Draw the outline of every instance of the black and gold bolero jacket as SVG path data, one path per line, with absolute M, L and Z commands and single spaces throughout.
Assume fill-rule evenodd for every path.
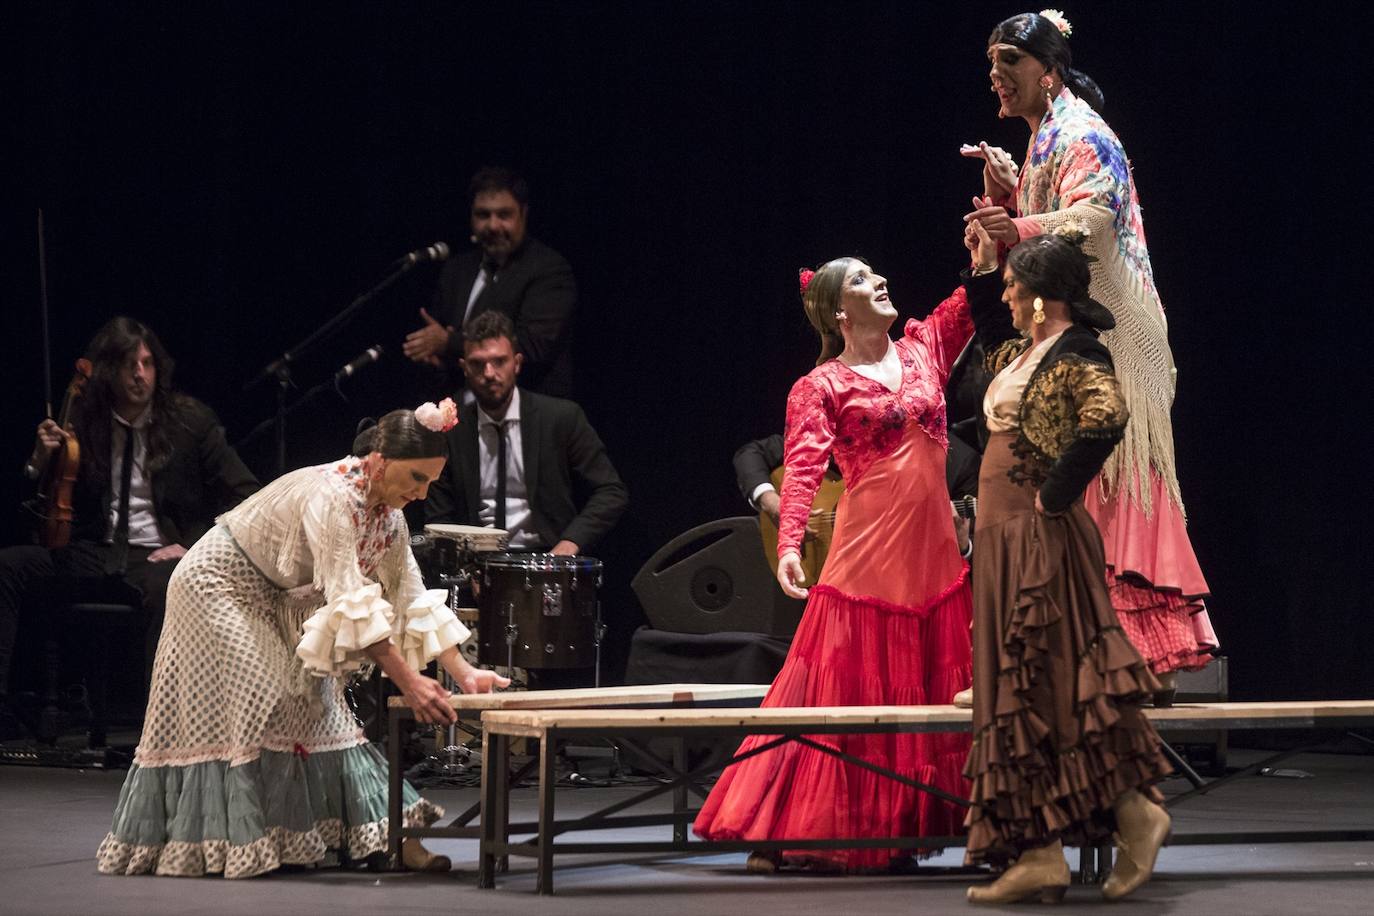
M 1056 513 L 1067 510 L 1101 469 L 1114 447 L 1122 438 L 1129 416 L 1108 349 L 1090 328 L 1076 324 L 1067 329 L 1042 360 L 1024 389 L 1018 412 L 1019 427 L 1013 451 L 1020 460 L 1009 472 L 1012 480 L 1038 486 L 1041 502 L 1047 512 Z M 985 367 L 993 377 L 1028 349 L 1029 339 L 1016 336 L 988 351 Z M 965 283 L 970 302 L 1000 295 L 1002 285 L 999 275 L 996 284 L 979 282 L 985 277 L 972 278 Z M 986 426 L 980 423 L 980 436 L 987 437 Z
M 1073 324 L 1050 349 L 1026 385 L 1019 407 L 1019 427 L 1013 451 L 1021 461 L 1008 472 L 1015 482 L 1025 481 L 1038 487 L 1042 504 L 1049 513 L 1065 512 L 1097 474 L 1124 432 L 1129 415 L 1107 349 L 1090 329 Z M 987 368 L 995 375 L 1025 351 L 1030 342 L 1024 338 L 1005 342 L 987 357 Z

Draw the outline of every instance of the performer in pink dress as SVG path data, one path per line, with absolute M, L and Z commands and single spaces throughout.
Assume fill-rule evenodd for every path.
M 971 680 L 969 572 L 958 551 L 945 482 L 946 434 L 944 386 L 951 365 L 974 331 L 962 287 L 923 320 L 909 320 L 899 341 L 888 336 L 897 314 L 889 299 L 886 280 L 858 259 L 839 258 L 801 276 L 807 318 L 823 339 L 817 368 L 796 382 L 788 399 L 779 541 L 779 580 L 784 592 L 809 601 L 782 670 L 762 704 L 769 707 L 947 704 Z M 962 808 L 795 742 L 727 767 L 695 821 L 696 834 L 714 840 L 756 840 L 824 837 L 947 836 L 961 832 Z M 962 798 L 965 788 L 959 772 L 971 742 L 961 734 L 816 736 L 814 740 Z M 838 507 L 833 542 L 820 581 L 804 589 L 799 550 L 814 495 L 833 453 L 847 485 Z M 899 849 L 787 852 L 789 862 L 853 871 L 887 868 Z M 750 870 L 772 871 L 785 857 L 759 852 L 750 857 Z M 768 740 L 750 737 L 739 747 L 742 754 Z
M 965 219 L 976 220 L 1007 247 L 1071 222 L 1090 231 L 1083 250 L 1093 258 L 1091 295 L 1110 309 L 1117 326 L 1101 335 L 1111 354 L 1131 416 L 1125 437 L 1084 495 L 1085 506 L 1102 533 L 1108 567 L 1109 591 L 1124 630 L 1167 687 L 1174 671 L 1204 667 L 1219 644 L 1202 601 L 1210 594 L 1188 537 L 1176 469 L 1170 412 L 1175 392 L 1175 368 L 1167 336 L 1167 322 L 1154 281 L 1135 185 L 1122 143 L 1100 115 L 1103 93 L 1089 77 L 1073 68 L 1068 39 L 1072 29 L 1061 14 L 1050 10 L 1013 16 L 996 26 L 987 48 L 992 87 L 999 97 L 999 117 L 1023 117 L 1032 133 L 1022 169 L 1003 150 L 983 144 L 963 147 L 963 155 L 984 159 L 984 198 Z

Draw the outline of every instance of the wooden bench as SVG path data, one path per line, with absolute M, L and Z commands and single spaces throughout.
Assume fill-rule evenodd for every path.
M 692 841 L 687 828 L 698 812 L 687 805 L 689 791 L 704 799 L 707 790 L 702 780 L 731 764 L 790 742 L 800 743 L 960 804 L 967 802 L 813 740 L 813 736 L 852 734 L 901 734 L 927 732 L 969 732 L 972 711 L 948 706 L 916 707 L 845 707 L 734 709 L 595 710 L 493 710 L 483 713 L 485 766 L 482 773 L 479 887 L 493 888 L 498 864 L 512 853 L 537 858 L 537 893 L 553 893 L 552 869 L 554 853 L 712 853 L 766 849 L 846 848 L 934 848 L 963 846 L 964 837 L 828 838 L 767 841 Z M 609 740 L 656 766 L 666 782 L 571 821 L 555 820 L 555 760 L 559 741 L 591 737 Z M 1173 732 L 1198 730 L 1350 728 L 1374 726 L 1374 701 L 1325 701 L 1321 702 L 1212 703 L 1146 710 L 1155 727 Z M 539 739 L 538 824 L 518 825 L 509 823 L 509 769 L 511 740 L 521 737 Z M 1374 830 L 1194 834 L 1173 837 L 1174 844 L 1374 840 Z M 747 755 L 712 762 L 688 771 L 682 744 L 689 738 L 744 738 L 753 734 L 774 737 Z M 660 825 L 673 827 L 671 841 L 553 842 L 561 833 Z M 1111 846 L 1081 851 L 1079 881 L 1094 882 L 1106 876 Z M 1294 748 L 1169 800 L 1173 806 L 1308 748 Z M 666 794 L 673 796 L 671 813 L 621 816 L 623 811 Z M 668 761 L 653 753 L 646 741 L 651 738 L 668 738 L 674 751 Z M 512 843 L 511 833 L 535 833 L 531 839 Z
M 488 694 L 452 695 L 448 703 L 456 712 L 459 724 L 480 730 L 483 712 L 506 710 L 560 710 L 610 708 L 647 708 L 725 706 L 758 706 L 769 685 L 703 684 L 662 684 L 642 686 L 501 692 Z M 412 837 L 461 838 L 480 838 L 479 828 L 471 822 L 480 813 L 480 804 L 472 806 L 444 825 L 421 828 L 402 826 L 402 792 L 403 774 L 400 732 L 402 722 L 415 716 L 401 696 L 388 699 L 388 851 L 393 866 L 398 862 L 402 839 Z M 506 782 L 516 781 L 523 776 L 522 772 L 512 777 L 506 773 Z M 504 764 L 509 766 L 509 753 Z

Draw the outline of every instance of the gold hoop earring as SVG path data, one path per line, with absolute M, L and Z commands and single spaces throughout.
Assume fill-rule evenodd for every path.
M 1043 324 L 1046 319 L 1044 308 L 1044 303 L 1042 297 L 1036 297 L 1033 301 L 1033 320 L 1036 325 Z
M 1052 79 L 1046 74 L 1040 79 L 1040 87 L 1044 90 L 1047 109 L 1047 114 L 1052 108 L 1054 99 L 1051 92 L 1053 84 Z

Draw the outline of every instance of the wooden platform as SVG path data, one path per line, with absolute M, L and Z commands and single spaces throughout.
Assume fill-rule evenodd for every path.
M 751 701 L 756 705 L 767 691 L 769 685 L 701 684 L 664 684 L 660 685 L 496 692 L 485 694 L 455 694 L 449 697 L 448 705 L 460 713 L 470 711 L 535 709 L 546 710 L 617 706 L 637 707 L 675 705 L 690 705 L 730 701 Z M 388 698 L 388 709 L 410 711 L 403 697 L 395 696 Z
M 705 780 L 724 767 L 788 743 L 796 742 L 956 803 L 968 804 L 936 789 L 813 740 L 812 736 L 971 731 L 972 710 L 943 706 L 904 707 L 899 706 L 742 709 L 508 709 L 484 711 L 484 766 L 482 774 L 482 826 L 479 862 L 479 886 L 489 888 L 508 854 L 528 855 L 537 858 L 537 891 L 552 894 L 554 853 L 710 853 L 739 850 L 829 848 L 934 848 L 963 846 L 963 837 L 839 838 L 735 842 L 689 841 L 688 827 L 698 811 L 687 808 L 689 791 L 705 799 Z M 611 741 L 656 766 L 665 783 L 574 821 L 555 820 L 556 775 L 553 765 L 560 740 L 592 736 Z M 1374 727 L 1374 700 L 1186 704 L 1145 711 L 1158 730 L 1178 731 L 1255 729 L 1298 730 Z M 515 738 L 540 739 L 538 824 L 522 825 L 508 823 L 510 741 Z M 1273 834 L 1210 834 L 1175 837 L 1175 844 L 1374 840 L 1374 829 Z M 684 749 L 686 739 L 710 737 L 741 738 L 752 734 L 772 737 L 749 753 L 687 771 Z M 672 841 L 627 843 L 554 843 L 559 833 L 652 825 L 672 826 Z M 1307 748 L 1296 748 L 1207 784 L 1191 773 L 1195 790 L 1170 800 L 1171 805 L 1196 794 L 1205 793 Z M 1092 883 L 1104 877 L 1111 859 L 1109 848 L 1082 850 L 1079 880 Z M 628 816 L 619 813 L 668 792 L 672 794 L 672 813 Z M 665 760 L 651 752 L 647 738 L 670 738 L 673 758 Z M 532 833 L 533 839 L 511 843 L 510 833 Z
M 717 706 L 757 706 L 768 690 L 768 685 L 708 684 L 672 683 L 659 685 L 500 692 L 485 694 L 453 694 L 448 701 L 457 714 L 460 724 L 469 723 L 477 727 L 467 729 L 479 734 L 482 716 L 490 713 L 523 710 L 591 710 L 609 707 L 626 708 L 647 708 Z M 480 813 L 480 805 L 474 805 L 441 827 L 407 828 L 402 826 L 402 766 L 400 756 L 400 723 L 415 716 L 401 696 L 388 699 L 388 850 L 393 865 L 398 862 L 403 837 L 478 838 L 480 827 L 471 823 Z M 509 766 L 509 755 L 504 765 Z
M 563 734 L 625 730 L 682 732 L 702 729 L 724 734 L 736 731 L 745 734 L 813 732 L 831 734 L 876 731 L 898 733 L 971 731 L 972 710 L 949 706 L 878 706 L 870 707 L 812 707 L 798 708 L 621 710 L 607 709 L 516 709 L 482 714 L 485 726 L 513 736 L 539 737 L 552 728 Z M 1300 701 L 1241 703 L 1237 702 L 1188 704 L 1144 711 L 1157 729 L 1175 730 L 1204 729 L 1336 727 L 1369 724 L 1374 718 L 1374 700 L 1357 701 Z

